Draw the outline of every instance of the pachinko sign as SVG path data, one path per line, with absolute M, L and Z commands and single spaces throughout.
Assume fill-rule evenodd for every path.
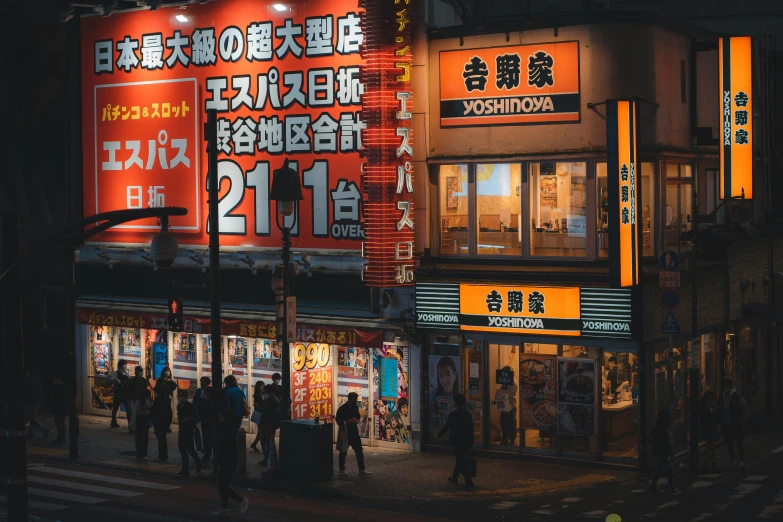
M 573 41 L 476 49 L 461 49 L 440 52 L 440 121 L 442 127 L 465 126 L 479 126 L 565 122 L 578 122 L 580 117 L 579 106 L 579 42 Z
M 281 5 L 252 0 L 223 0 L 202 5 L 127 12 L 105 17 L 88 17 L 81 19 L 83 108 L 84 211 L 86 216 L 115 210 L 178 206 L 188 208 L 188 215 L 170 218 L 170 228 L 183 245 L 207 245 L 207 146 L 204 135 L 207 108 L 218 112 L 218 174 L 220 182 L 219 224 L 222 245 L 257 247 L 279 246 L 281 238 L 275 223 L 275 207 L 269 199 L 270 176 L 288 157 L 290 166 L 300 173 L 304 195 L 292 233 L 292 246 L 306 249 L 359 250 L 365 233 L 362 224 L 361 159 L 363 119 L 360 46 L 365 41 L 356 0 L 292 1 Z M 154 218 L 129 223 L 98 235 L 99 242 L 145 243 L 160 229 Z

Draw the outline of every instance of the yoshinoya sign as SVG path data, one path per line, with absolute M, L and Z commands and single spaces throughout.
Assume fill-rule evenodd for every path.
M 136 10 L 81 19 L 84 215 L 127 209 L 175 206 L 188 208 L 187 216 L 172 217 L 168 226 L 182 245 L 207 246 L 206 148 L 203 125 L 207 108 L 218 111 L 218 174 L 220 181 L 219 220 L 222 246 L 279 247 L 281 241 L 269 192 L 272 174 L 288 156 L 291 167 L 300 172 L 305 200 L 299 204 L 297 224 L 292 231 L 292 247 L 297 248 L 359 252 L 365 235 L 362 219 L 362 132 L 366 127 L 362 102 L 364 88 L 361 78 L 363 33 L 361 12 L 355 0 L 291 0 L 282 13 L 265 3 L 245 0 L 225 0 L 175 9 Z M 147 243 L 159 229 L 157 221 L 149 218 L 113 228 L 95 237 L 99 243 Z
M 718 54 L 719 58 L 719 87 L 721 123 L 722 127 L 720 153 L 720 199 L 738 198 L 753 199 L 753 111 L 752 72 L 752 40 L 750 36 L 719 38 Z
M 632 322 L 632 301 L 630 289 L 498 285 L 419 282 L 416 286 L 416 307 L 417 327 L 431 329 L 496 332 L 503 333 L 593 337 L 632 338 L 633 333 Z
M 444 51 L 440 52 L 440 119 L 442 127 L 567 122 L 578 122 L 580 118 L 579 67 L 579 43 L 575 41 L 564 42 Z

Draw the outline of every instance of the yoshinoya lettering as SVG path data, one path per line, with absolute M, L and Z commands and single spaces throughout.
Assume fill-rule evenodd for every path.
M 730 91 L 724 91 L 723 100 L 723 113 L 724 119 L 723 126 L 724 146 L 730 146 L 731 144 L 732 127 L 731 120 L 731 95 Z
M 418 322 L 441 323 L 452 323 L 457 324 L 459 321 L 458 315 L 454 314 L 440 314 L 422 313 L 418 313 Z
M 467 100 L 462 100 L 463 108 L 463 116 L 501 115 L 506 114 L 523 114 L 528 113 L 551 112 L 555 111 L 553 102 L 551 97 L 547 96 L 542 97 L 538 96 L 529 96 L 525 97 Z
M 544 329 L 544 324 L 541 318 L 515 317 L 488 317 L 489 327 L 508 328 L 539 329 Z
M 630 324 L 626 322 L 598 321 L 586 321 L 582 320 L 582 330 L 587 331 L 609 331 L 630 332 Z

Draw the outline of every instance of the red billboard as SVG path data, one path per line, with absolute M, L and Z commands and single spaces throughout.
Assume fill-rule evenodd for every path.
M 291 243 L 294 248 L 360 251 L 364 234 L 362 225 L 361 132 L 366 126 L 362 116 L 361 49 L 364 39 L 356 0 L 292 1 L 280 4 L 251 0 L 224 0 L 207 4 L 126 12 L 104 17 L 88 17 L 81 19 L 84 216 L 114 210 L 168 206 L 187 207 L 188 215 L 171 219 L 170 227 L 182 245 L 207 246 L 207 159 L 204 126 L 207 108 L 217 109 L 220 189 L 219 217 L 222 246 L 277 247 L 281 244 L 274 204 L 268 196 L 273 171 L 281 167 L 286 157 L 300 174 L 305 198 L 300 204 Z M 95 236 L 97 242 L 146 244 L 160 228 L 154 220 L 139 220 Z

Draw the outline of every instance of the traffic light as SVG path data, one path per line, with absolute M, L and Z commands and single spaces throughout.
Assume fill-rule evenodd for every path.
M 184 323 L 183 316 L 183 307 L 181 298 L 177 297 L 178 298 L 173 298 L 168 301 L 168 326 L 170 331 L 181 331 Z

